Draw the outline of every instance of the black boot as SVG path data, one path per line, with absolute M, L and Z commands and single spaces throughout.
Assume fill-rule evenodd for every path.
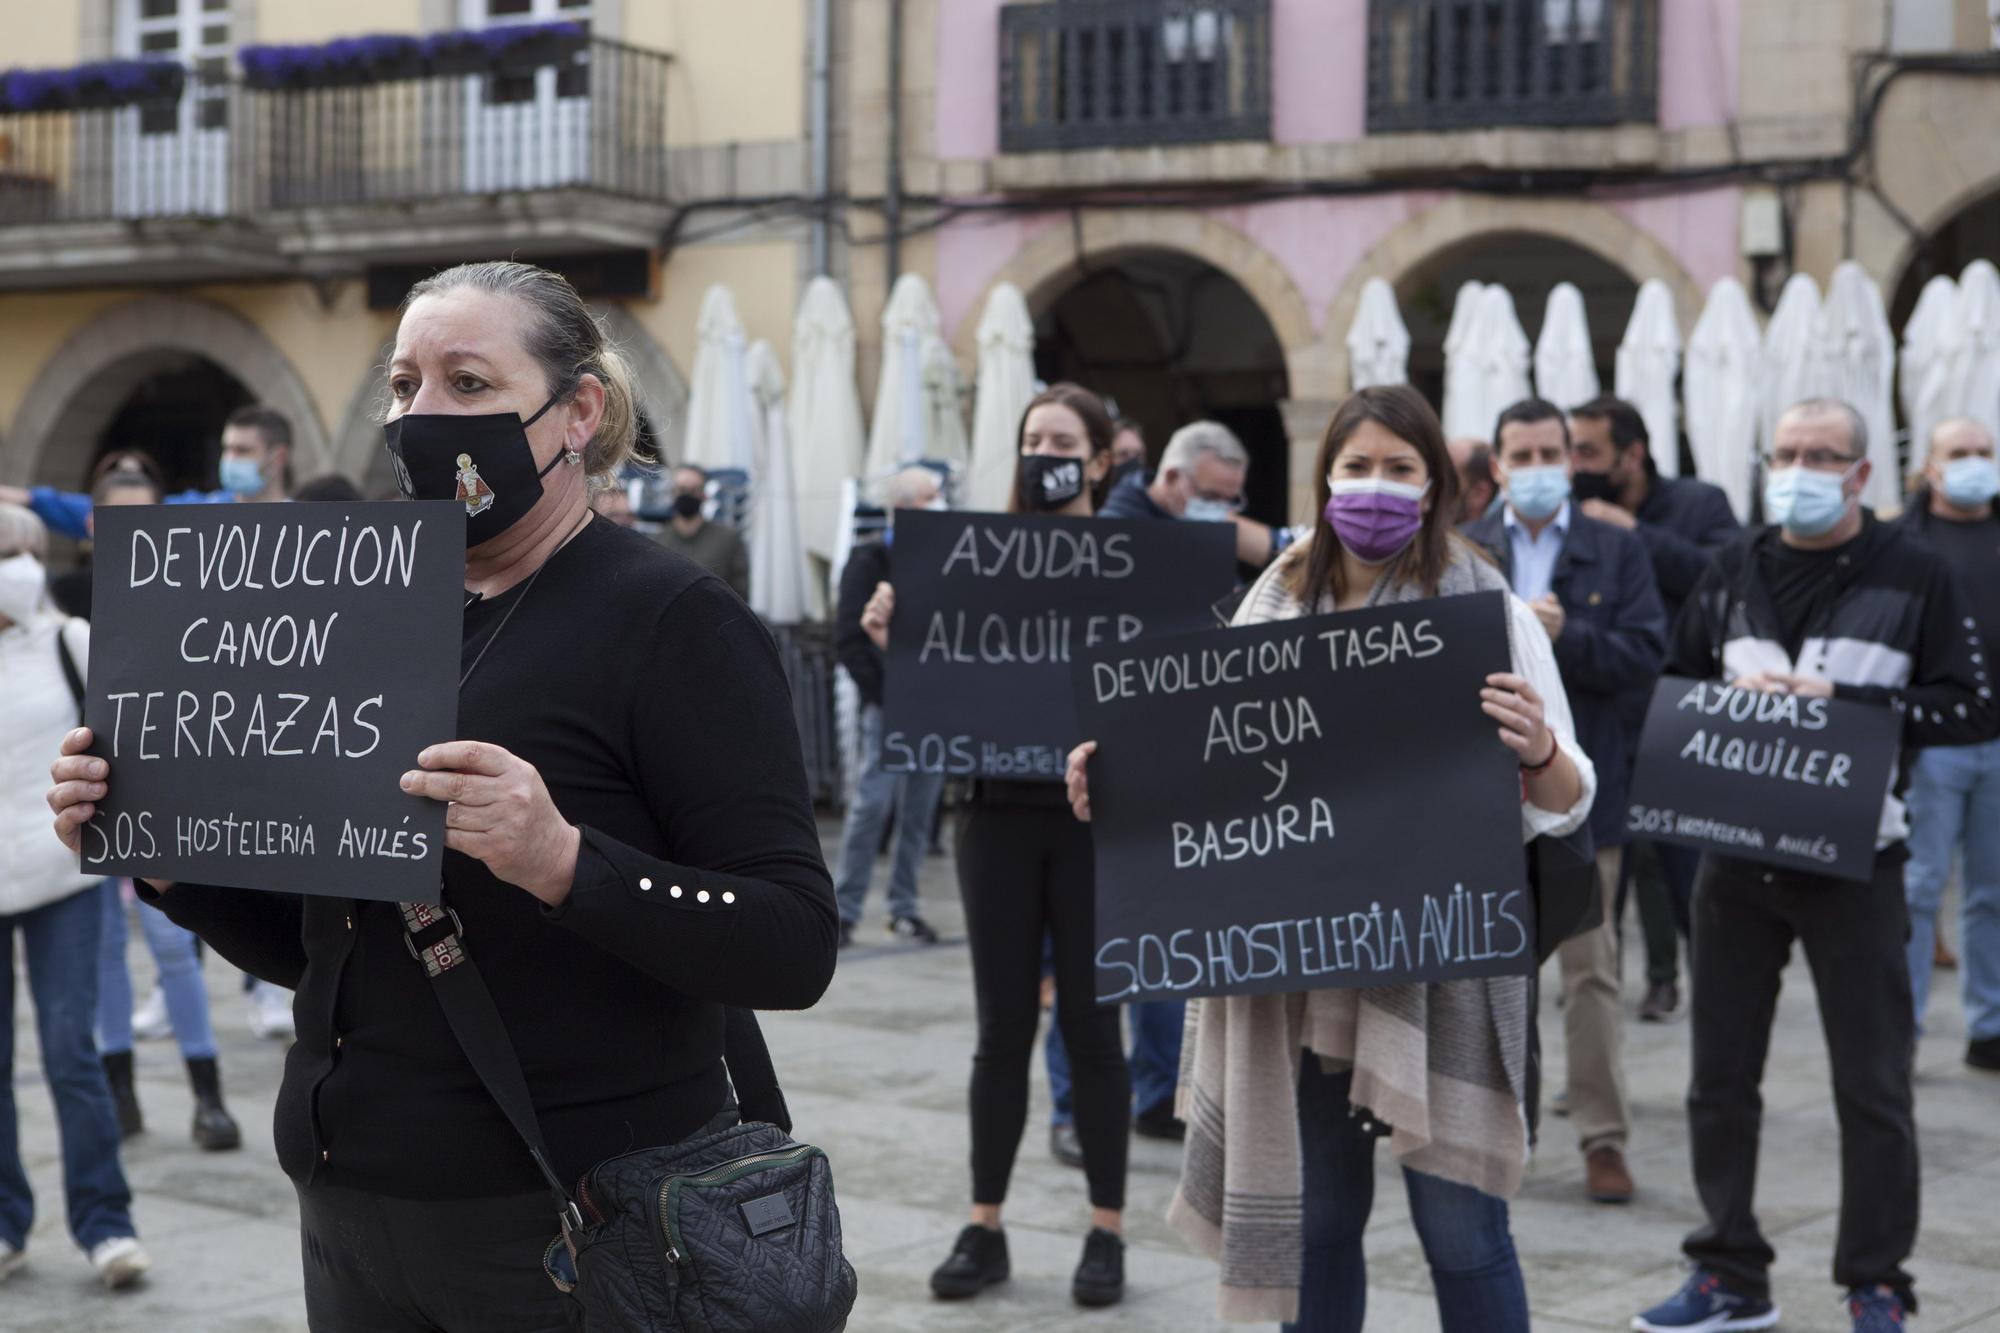
M 212 1058 L 187 1059 L 187 1068 L 195 1102 L 192 1136 L 197 1145 L 208 1152 L 236 1149 L 241 1145 L 241 1129 L 223 1105 L 217 1061 Z
M 115 1106 L 121 1139 L 128 1139 L 142 1133 L 144 1128 L 133 1080 L 133 1052 L 127 1051 L 106 1054 L 101 1057 L 106 1078 Z

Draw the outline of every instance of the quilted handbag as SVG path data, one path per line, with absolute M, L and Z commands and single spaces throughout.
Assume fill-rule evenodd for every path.
M 840 1221 L 826 1153 L 789 1137 L 789 1125 L 737 1119 L 732 1107 L 690 1140 L 606 1159 L 586 1172 L 573 1195 L 552 1172 L 518 1058 L 483 979 L 463 949 L 459 920 L 450 910 L 421 904 L 401 904 L 412 953 L 425 964 L 446 1019 L 482 1083 L 523 1141 L 550 1189 L 560 1232 L 544 1252 L 543 1267 L 551 1280 L 580 1304 L 587 1333 L 836 1333 L 845 1326 L 857 1292 L 856 1274 L 842 1254 Z M 732 1082 L 782 1121 L 789 1122 L 753 1015 L 732 1009 L 726 1017 Z

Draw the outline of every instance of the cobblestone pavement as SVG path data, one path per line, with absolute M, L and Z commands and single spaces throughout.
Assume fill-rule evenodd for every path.
M 1045 1134 L 1046 1096 L 1038 1061 L 1034 1110 L 1007 1207 L 1014 1280 L 971 1304 L 937 1305 L 924 1284 L 962 1222 L 968 1189 L 965 1087 L 974 1024 L 967 958 L 950 859 L 931 857 L 923 875 L 924 905 L 947 939 L 933 948 L 891 942 L 872 914 L 817 1009 L 765 1020 L 800 1132 L 833 1154 L 849 1252 L 862 1278 L 852 1333 L 880 1330 L 1188 1330 L 1216 1328 L 1214 1267 L 1189 1253 L 1161 1220 L 1179 1168 L 1174 1146 L 1135 1140 L 1128 1216 L 1130 1296 L 1121 1308 L 1087 1314 L 1070 1305 L 1066 1286 L 1088 1218 L 1080 1176 L 1049 1159 Z M 100 1290 L 62 1229 L 55 1127 L 37 1061 L 26 995 L 17 1000 L 15 1086 L 27 1162 L 41 1206 L 28 1267 L 0 1290 L 0 1328 L 17 1333 L 236 1333 L 303 1329 L 293 1191 L 273 1162 L 269 1119 L 283 1052 L 249 1035 L 236 972 L 211 957 L 209 976 L 228 1094 L 247 1136 L 242 1152 L 204 1156 L 186 1138 L 190 1103 L 171 1042 L 141 1046 L 141 1092 L 150 1132 L 127 1147 L 138 1221 L 157 1268 L 143 1288 L 113 1296 Z M 1630 1156 L 1641 1194 L 1629 1208 L 1594 1207 L 1582 1198 L 1580 1161 L 1567 1123 L 1553 1120 L 1512 1217 L 1538 1330 L 1614 1330 L 1677 1283 L 1677 1240 L 1696 1220 L 1681 1105 L 1687 1064 L 1685 1023 L 1641 1025 L 1627 1027 L 1627 1071 L 1636 1119 Z M 1913 1264 L 1923 1301 L 1922 1330 L 2000 1330 L 2000 1078 L 1967 1071 L 1954 978 L 1939 983 L 1916 1085 L 1924 1167 L 1923 1230 Z M 1838 1201 L 1837 1137 L 1810 976 L 1794 964 L 1771 1047 L 1760 1193 L 1761 1217 L 1780 1255 L 1774 1277 L 1786 1331 L 1847 1330 L 1847 1319 L 1827 1276 Z M 1424 1267 L 1399 1186 L 1385 1178 L 1369 1231 L 1369 1330 L 1416 1333 L 1437 1328 Z M 1541 1018 L 1552 1086 L 1561 1085 L 1560 1015 L 1546 1002 Z M 142 992 L 152 968 L 134 932 L 134 972 Z M 1637 1007 L 1639 950 L 1630 949 L 1627 1009 Z

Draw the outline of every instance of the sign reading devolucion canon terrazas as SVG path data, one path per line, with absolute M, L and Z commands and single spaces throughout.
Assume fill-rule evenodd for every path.
M 1084 729 L 1100 746 L 1089 768 L 1096 869 L 1098 1000 L 1276 992 L 1523 973 L 1533 969 L 1535 930 L 1521 838 L 1519 765 L 1480 706 L 1485 676 L 1510 666 L 1503 593 L 1483 592 L 1087 652 L 1075 675 Z
M 1748 690 L 1717 682 L 1665 677 L 1657 685 L 1648 712 L 1625 822 L 1629 834 L 1866 883 L 1872 878 L 1877 832 L 1894 765 L 1902 721 L 1891 709 L 1839 700 Z
M 398 779 L 425 746 L 455 738 L 463 592 L 464 516 L 457 503 L 355 503 L 229 504 L 100 508 L 95 517 L 94 619 L 85 710 L 95 753 L 111 763 L 109 794 L 84 832 L 81 856 L 84 872 L 397 901 L 439 901 L 445 806 L 401 792 Z
M 885 666 L 884 769 L 1032 781 L 1060 781 L 1067 753 L 1079 740 L 1069 678 L 1072 662 L 1092 647 L 1213 625 L 1212 605 L 1230 592 L 1235 577 L 1234 524 L 1128 521 L 1003 514 L 897 512 L 891 556 L 896 605 Z

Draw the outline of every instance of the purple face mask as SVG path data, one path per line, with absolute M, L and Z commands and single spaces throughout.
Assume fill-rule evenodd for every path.
M 1343 547 L 1368 564 L 1384 564 L 1407 547 L 1423 524 L 1422 498 L 1429 488 L 1369 478 L 1334 480 L 1325 513 Z

